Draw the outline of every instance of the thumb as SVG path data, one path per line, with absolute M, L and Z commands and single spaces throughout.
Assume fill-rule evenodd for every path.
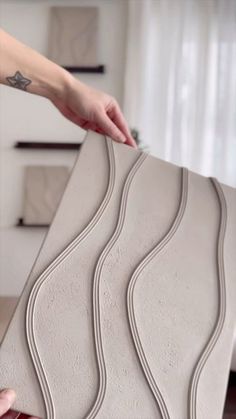
M 16 397 L 16 395 L 14 391 L 10 389 L 5 389 L 0 392 L 0 417 L 9 410 L 14 401 Z

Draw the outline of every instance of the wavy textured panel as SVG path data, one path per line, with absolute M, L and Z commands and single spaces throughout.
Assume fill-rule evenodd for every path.
M 178 212 L 170 229 L 163 239 L 150 251 L 138 266 L 130 280 L 127 291 L 127 307 L 130 327 L 132 335 L 138 356 L 145 375 L 151 390 L 154 396 L 163 419 L 171 419 L 164 399 L 150 369 L 139 335 L 135 317 L 134 304 L 134 291 L 136 282 L 144 269 L 169 242 L 175 233 L 181 222 L 186 207 L 188 184 L 188 173 L 186 169 L 182 169 L 181 199 Z
M 104 398 L 106 389 L 106 369 L 105 362 L 102 345 L 102 338 L 100 321 L 99 292 L 99 287 L 101 275 L 102 268 L 105 260 L 109 252 L 112 248 L 117 240 L 121 232 L 123 227 L 126 208 L 129 190 L 132 181 L 135 174 L 147 156 L 145 154 L 141 154 L 136 163 L 130 172 L 125 183 L 120 206 L 120 211 L 117 226 L 114 233 L 101 254 L 97 264 L 94 277 L 93 294 L 94 327 L 95 341 L 96 350 L 99 369 L 99 389 L 96 400 L 91 410 L 86 419 L 90 419 L 95 418 L 100 408 Z
M 110 172 L 108 186 L 105 197 L 94 216 L 86 227 L 66 248 L 39 277 L 35 283 L 30 294 L 28 301 L 26 315 L 26 330 L 27 340 L 31 357 L 33 362 L 42 391 L 48 419 L 55 419 L 55 410 L 49 384 L 40 357 L 35 340 L 34 333 L 34 313 L 37 296 L 45 281 L 50 280 L 50 275 L 61 263 L 65 262 L 66 259 L 90 233 L 99 221 L 109 202 L 113 190 L 115 177 L 115 167 L 113 147 L 111 140 L 108 140 L 107 144 Z
M 236 214 L 231 208 L 236 199 L 235 191 L 218 183 L 147 155 L 93 133 L 89 133 L 83 146 L 54 221 L 24 290 L 0 350 L 1 360 L 0 387 L 15 387 L 19 395 L 15 409 L 47 419 L 99 419 L 211 419 L 211 407 L 214 412 L 214 419 L 221 419 L 236 320 L 235 283 L 236 259 L 233 255 L 236 247 L 236 233 L 232 232 L 232 226 L 236 224 Z M 208 406 L 216 399 L 218 406 Z M 66 382 L 61 379 L 67 370 Z M 88 327 L 88 333 L 83 331 L 80 327 Z
M 214 329 L 200 357 L 194 370 L 189 392 L 189 415 L 190 419 L 197 419 L 197 391 L 200 375 L 208 358 L 216 345 L 224 325 L 226 313 L 226 290 L 224 266 L 224 240 L 226 228 L 227 214 L 227 209 L 224 195 L 220 185 L 215 179 L 211 179 L 213 184 L 219 201 L 220 213 L 220 223 L 218 236 L 217 253 L 217 271 L 219 284 L 218 287 L 219 300 L 218 305 L 218 314 Z

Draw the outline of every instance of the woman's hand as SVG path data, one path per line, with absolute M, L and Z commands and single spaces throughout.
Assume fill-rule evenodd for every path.
M 64 116 L 84 129 L 90 129 L 109 136 L 115 140 L 136 147 L 136 144 L 131 135 L 124 117 L 115 99 L 107 94 L 96 90 L 77 79 L 64 69 L 37 52 L 23 44 L 4 31 L 0 29 L 0 54 L 1 58 L 0 75 L 0 83 L 6 84 L 19 89 L 48 98 L 59 110 Z
M 31 416 L 31 417 L 12 410 L 9 410 L 14 402 L 16 397 L 14 390 L 10 389 L 6 389 L 1 391 L 0 392 L 0 418 L 3 419 L 31 419 L 38 419 L 36 418 Z
M 116 100 L 107 94 L 89 87 L 73 77 L 68 77 L 68 82 L 62 96 L 51 99 L 52 102 L 64 116 L 81 127 L 87 130 L 89 129 L 109 136 L 119 142 L 125 143 L 136 148 L 136 142 L 132 137 L 124 117 Z

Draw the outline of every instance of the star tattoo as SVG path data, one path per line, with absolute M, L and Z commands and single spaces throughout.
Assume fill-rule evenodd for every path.
M 26 87 L 31 83 L 31 80 L 26 78 L 18 71 L 17 71 L 14 76 L 10 77 L 6 77 L 7 80 L 11 86 L 19 89 L 24 90 L 26 91 Z

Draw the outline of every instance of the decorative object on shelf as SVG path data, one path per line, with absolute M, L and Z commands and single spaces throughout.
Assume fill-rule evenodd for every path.
M 34 150 L 38 149 L 43 150 L 43 149 L 48 150 L 78 150 L 81 145 L 81 143 L 69 142 L 55 142 L 29 141 L 17 141 L 14 146 L 14 148 L 23 149 L 30 149 Z
M 140 134 L 138 130 L 135 128 L 131 128 L 131 134 L 135 141 L 136 141 L 136 145 L 137 144 L 139 149 L 147 152 L 148 150 L 148 148 L 143 142 L 140 138 Z
M 69 71 L 74 72 L 92 72 L 103 73 L 105 69 L 104 65 L 99 65 L 98 60 L 98 22 L 99 12 L 98 7 L 51 7 L 49 41 L 49 58 L 65 68 Z
M 222 418 L 236 324 L 235 284 L 236 258 L 236 191 L 212 179 L 201 176 L 116 142 L 90 131 L 83 145 L 57 212 L 25 287 L 0 349 L 0 388 L 10 387 L 15 389 L 18 396 L 13 408 L 46 419 L 110 418 L 170 419 Z
M 24 193 L 23 216 L 19 225 L 30 226 L 46 226 L 50 224 L 65 188 L 69 175 L 69 171 L 67 167 L 59 166 L 27 166 L 25 169 Z

